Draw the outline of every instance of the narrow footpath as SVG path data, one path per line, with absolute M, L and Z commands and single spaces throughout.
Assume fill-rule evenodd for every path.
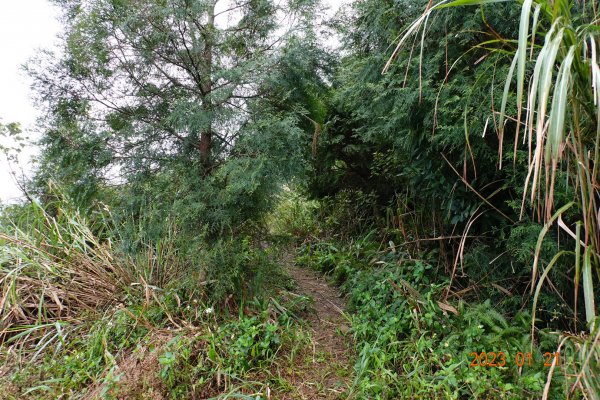
M 329 285 L 323 276 L 311 270 L 290 265 L 287 272 L 298 284 L 298 293 L 314 299 L 313 309 L 302 317 L 308 322 L 312 337 L 312 350 L 304 355 L 304 360 L 292 373 L 287 379 L 295 386 L 294 393 L 290 393 L 289 399 L 304 399 L 308 400 L 325 399 L 347 399 L 353 368 L 353 358 L 349 355 L 351 338 L 349 331 L 349 322 L 344 314 L 345 303 L 335 288 Z

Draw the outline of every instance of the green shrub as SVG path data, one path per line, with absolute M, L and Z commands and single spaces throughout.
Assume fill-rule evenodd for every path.
M 319 227 L 316 221 L 316 216 L 319 206 L 317 202 L 308 200 L 302 196 L 299 192 L 285 187 L 279 196 L 277 205 L 271 213 L 266 218 L 267 225 L 271 234 L 281 236 L 291 237 L 295 240 L 302 240 L 319 234 Z
M 260 248 L 261 244 L 254 244 L 248 236 L 242 239 L 233 238 L 216 242 L 211 248 L 203 253 L 201 259 L 206 276 L 206 291 L 212 303 L 220 307 L 231 307 L 254 298 L 266 295 L 268 287 L 274 287 L 283 282 L 285 278 L 280 266 L 271 259 L 267 250 Z
M 268 369 L 283 345 L 302 340 L 301 332 L 296 325 L 286 311 L 273 313 L 272 303 L 254 301 L 250 304 L 255 312 L 253 316 L 241 314 L 238 318 L 229 319 L 217 325 L 209 324 L 210 328 L 200 333 L 180 335 L 171 340 L 159 357 L 160 369 L 159 374 L 165 385 L 172 399 L 194 396 L 206 397 L 208 393 L 219 393 L 225 391 L 235 394 L 246 387 L 253 388 L 258 383 L 246 381 L 244 377 L 252 370 L 261 369 Z

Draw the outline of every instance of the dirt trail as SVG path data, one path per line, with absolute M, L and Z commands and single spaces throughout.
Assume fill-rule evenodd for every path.
M 310 354 L 306 354 L 304 362 L 293 374 L 292 381 L 297 390 L 293 399 L 335 399 L 346 398 L 345 394 L 351 382 L 352 362 L 349 352 L 350 337 L 348 333 L 349 323 L 343 313 L 345 303 L 337 290 L 329 285 L 323 276 L 307 269 L 291 265 L 288 268 L 289 275 L 298 283 L 298 293 L 314 298 L 314 309 L 304 317 L 308 322 L 312 332 L 313 348 Z

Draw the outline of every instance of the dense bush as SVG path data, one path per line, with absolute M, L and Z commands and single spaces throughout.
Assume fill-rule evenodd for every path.
M 279 265 L 271 258 L 266 250 L 260 247 L 262 243 L 253 243 L 249 237 L 224 240 L 216 243 L 202 255 L 202 266 L 207 281 L 200 284 L 206 285 L 208 298 L 219 307 L 228 306 L 234 306 L 257 297 L 268 296 L 272 289 L 286 282 L 286 278 Z

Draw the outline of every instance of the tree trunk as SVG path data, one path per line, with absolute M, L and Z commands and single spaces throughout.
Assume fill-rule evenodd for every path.
M 208 18 L 206 26 L 206 31 L 204 35 L 204 49 L 203 53 L 204 75 L 201 91 L 203 95 L 202 102 L 202 108 L 209 116 L 209 121 L 211 121 L 213 108 L 211 96 L 212 82 L 213 44 L 213 36 L 215 12 L 215 2 L 212 2 L 208 11 Z M 203 167 L 204 173 L 209 173 L 212 162 L 211 158 L 212 146 L 212 122 L 209 122 L 200 135 L 199 149 L 201 162 Z

